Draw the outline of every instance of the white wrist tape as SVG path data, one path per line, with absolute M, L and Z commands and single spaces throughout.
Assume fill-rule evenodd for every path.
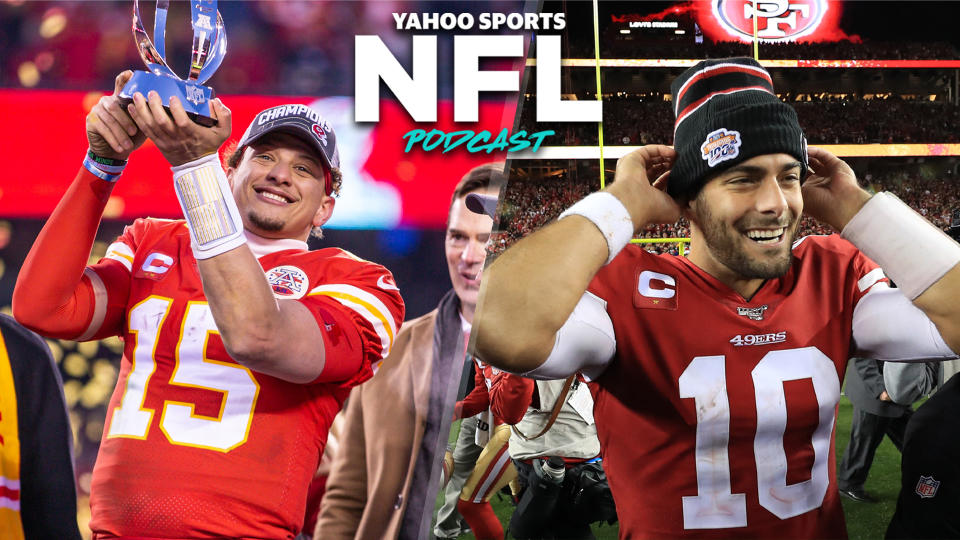
M 634 226 L 628 211 L 617 197 L 607 192 L 597 192 L 587 196 L 560 214 L 558 219 L 562 219 L 571 215 L 579 215 L 591 221 L 600 231 L 606 240 L 608 249 L 608 257 L 605 264 L 610 263 L 623 247 L 629 243 L 634 234 Z
M 172 168 L 174 175 L 174 188 L 189 229 L 193 251 L 196 259 L 206 259 L 226 252 L 238 247 L 246 242 L 241 216 L 234 200 L 228 181 L 216 153 Z
M 851 242 L 879 265 L 887 275 L 901 290 L 906 297 L 912 300 L 918 297 L 952 268 L 960 262 L 960 245 L 923 218 L 893 194 L 883 192 L 872 196 L 843 229 L 841 236 Z

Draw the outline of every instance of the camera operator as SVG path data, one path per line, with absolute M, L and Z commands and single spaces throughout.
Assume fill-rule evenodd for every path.
M 512 536 L 519 539 L 551 539 L 555 538 L 594 539 L 589 524 L 599 521 L 616 522 L 616 511 L 599 455 L 599 443 L 592 415 L 593 401 L 585 383 L 576 376 L 563 380 L 536 381 L 507 373 L 499 373 L 490 388 L 491 411 L 513 427 L 509 443 L 509 451 L 516 467 L 521 488 L 518 505 L 510 521 L 509 530 Z

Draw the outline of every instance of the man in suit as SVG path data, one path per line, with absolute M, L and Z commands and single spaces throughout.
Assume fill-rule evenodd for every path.
M 348 400 L 340 443 L 341 449 L 334 458 L 314 537 L 325 539 L 421 539 L 429 535 L 432 510 L 440 484 L 441 463 L 451 426 L 455 401 L 463 374 L 466 346 L 476 304 L 486 244 L 492 229 L 491 217 L 474 213 L 466 208 L 466 196 L 471 193 L 497 195 L 496 187 L 503 182 L 503 163 L 476 166 L 462 178 L 454 193 L 448 216 L 445 251 L 453 289 L 443 296 L 436 310 L 404 324 L 389 355 L 374 378 L 352 392 Z
M 884 384 L 883 363 L 872 359 L 864 358 L 853 358 L 848 366 L 845 393 L 853 405 L 853 416 L 851 428 L 850 442 L 845 451 L 837 472 L 839 493 L 844 496 L 855 501 L 873 503 L 877 500 L 865 491 L 864 486 L 877 448 L 886 434 L 898 450 L 902 450 L 906 425 L 914 412 L 909 403 L 899 404 L 891 398 Z M 925 378 L 930 367 L 924 363 L 899 365 L 902 371 L 901 380 L 913 380 Z

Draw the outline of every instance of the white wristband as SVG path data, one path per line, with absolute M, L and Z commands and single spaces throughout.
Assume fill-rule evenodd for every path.
M 630 241 L 634 234 L 634 226 L 628 211 L 617 197 L 607 192 L 597 192 L 589 195 L 561 213 L 558 219 L 562 219 L 571 215 L 579 215 L 591 221 L 600 231 L 606 240 L 608 249 L 608 257 L 605 264 L 609 264 L 614 258 Z
M 960 245 L 919 215 L 893 194 L 883 192 L 872 196 L 842 230 L 841 236 L 849 241 L 876 262 L 909 299 L 914 300 L 960 262 Z
M 192 248 L 196 259 L 206 259 L 226 252 L 238 247 L 246 242 L 242 220 L 227 179 L 216 153 L 172 168 L 174 175 L 174 188 L 190 232 Z

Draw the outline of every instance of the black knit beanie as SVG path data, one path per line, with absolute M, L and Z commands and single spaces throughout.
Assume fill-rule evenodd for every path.
M 801 179 L 807 172 L 807 152 L 806 141 L 793 108 L 779 100 L 774 93 L 770 74 L 752 58 L 727 58 L 701 61 L 677 77 L 671 85 L 675 116 L 674 146 L 678 156 L 670 174 L 667 191 L 674 198 L 694 198 L 708 178 L 737 164 L 759 155 L 783 153 L 793 156 L 802 163 Z

